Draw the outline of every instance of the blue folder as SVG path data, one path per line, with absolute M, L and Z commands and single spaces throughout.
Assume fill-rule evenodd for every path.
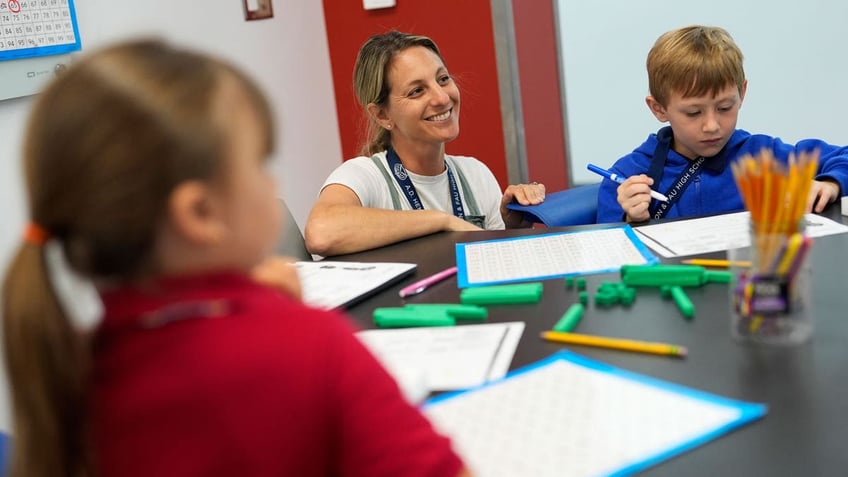
M 516 203 L 507 204 L 507 209 L 520 211 L 524 213 L 526 219 L 532 222 L 541 223 L 549 227 L 591 224 L 596 223 L 597 203 L 597 197 L 600 183 L 579 186 L 547 194 L 544 203 L 526 206 Z

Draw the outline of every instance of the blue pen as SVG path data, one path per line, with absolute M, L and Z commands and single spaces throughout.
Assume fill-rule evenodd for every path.
M 611 180 L 618 183 L 623 183 L 626 179 L 618 175 L 607 170 L 592 164 L 588 164 L 587 169 Z M 654 190 L 650 190 L 650 196 L 659 201 L 667 202 L 668 198 L 664 195 Z

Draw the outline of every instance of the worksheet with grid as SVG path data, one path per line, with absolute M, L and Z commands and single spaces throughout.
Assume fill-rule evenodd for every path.
M 0 0 L 0 60 L 18 59 L 67 53 L 81 49 L 79 34 L 73 0 Z
M 538 363 L 513 372 L 502 380 L 468 391 L 439 396 L 429 401 L 423 409 L 436 428 L 452 439 L 454 447 L 477 477 L 512 477 L 522 475 L 541 477 L 623 475 L 634 473 L 716 438 L 734 428 L 760 418 L 766 414 L 766 405 L 733 400 L 613 367 L 568 351 L 561 351 Z
M 538 280 L 577 275 L 618 271 L 622 265 L 654 264 L 659 261 L 637 237 L 629 224 L 598 229 L 548 233 L 537 235 L 456 244 L 457 278 L 459 288 L 514 282 Z

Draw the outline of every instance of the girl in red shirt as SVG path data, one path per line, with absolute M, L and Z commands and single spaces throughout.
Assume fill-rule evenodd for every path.
M 274 182 L 266 166 L 274 145 L 274 130 L 268 104 L 253 82 L 225 62 L 151 41 L 115 45 L 80 60 L 51 84 L 35 103 L 25 141 L 24 163 L 31 223 L 4 280 L 2 295 L 6 360 L 11 386 L 14 415 L 11 476 L 24 476 L 455 476 L 466 473 L 447 439 L 437 434 L 419 411 L 405 402 L 393 381 L 354 336 L 343 316 L 306 307 L 286 291 L 297 290 L 296 275 L 279 279 L 263 267 L 277 240 L 281 218 Z M 96 283 L 104 306 L 103 320 L 92 334 L 78 330 L 52 288 L 48 248 L 56 245 L 72 269 Z M 261 284 L 267 281 L 280 282 L 276 288 Z

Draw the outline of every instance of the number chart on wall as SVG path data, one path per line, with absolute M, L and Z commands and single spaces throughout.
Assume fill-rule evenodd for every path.
M 0 0 L 0 60 L 10 60 L 62 54 L 80 50 L 81 46 L 73 0 Z

